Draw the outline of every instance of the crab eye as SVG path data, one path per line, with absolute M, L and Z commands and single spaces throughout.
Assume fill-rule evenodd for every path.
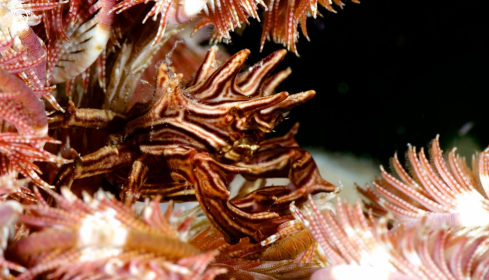
M 235 114 L 236 116 L 236 111 L 237 111 L 235 107 L 232 107 L 229 111 L 229 112 L 226 117 L 226 122 L 228 122 L 228 123 L 233 121 Z

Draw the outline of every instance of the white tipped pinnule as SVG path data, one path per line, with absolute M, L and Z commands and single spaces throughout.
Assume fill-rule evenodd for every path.
M 58 84 L 70 80 L 79 75 L 94 63 L 104 49 L 107 42 L 110 36 L 110 26 L 106 26 L 102 24 L 97 24 L 94 28 L 85 33 L 81 36 L 74 40 L 71 46 L 67 47 L 65 52 L 54 68 L 51 80 L 52 84 Z
M 381 167 L 382 180 L 377 180 L 372 183 L 373 187 L 368 187 L 366 191 L 368 198 L 386 211 L 392 213 L 397 221 L 403 223 L 410 227 L 419 222 L 424 216 L 435 228 L 446 222 L 452 227 L 467 227 L 472 228 L 481 226 L 485 228 L 489 227 L 489 200 L 487 196 L 488 175 L 489 170 L 487 162 L 487 150 L 474 157 L 472 171 L 468 166 L 465 159 L 455 154 L 456 149 L 452 149 L 445 158 L 439 144 L 439 135 L 433 141 L 429 151 L 430 160 L 426 157 L 423 148 L 418 153 L 415 147 L 408 145 L 407 159 L 411 168 L 409 174 L 403 167 L 395 154 L 392 163 L 395 174 L 388 173 Z
M 96 7 L 100 9 L 93 19 L 89 20 L 79 27 L 68 32 L 70 41 L 60 41 L 60 45 L 56 46 L 58 54 L 50 57 L 49 68 L 54 63 L 52 73 L 48 73 L 51 84 L 59 84 L 70 80 L 87 70 L 96 60 L 104 50 L 107 43 L 110 37 L 114 15 L 114 13 L 108 13 L 115 6 L 116 0 L 104 0 Z
M 205 0 L 182 0 L 180 1 L 172 1 L 168 15 L 167 20 L 168 18 L 168 23 L 173 24 L 182 24 L 187 22 L 194 18 L 204 7 L 207 1 Z

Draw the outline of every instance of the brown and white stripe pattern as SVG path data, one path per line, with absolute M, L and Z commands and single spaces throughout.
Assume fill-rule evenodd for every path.
M 243 237 L 249 237 L 252 241 L 257 242 L 276 232 L 279 223 L 269 223 L 288 211 L 288 205 L 293 201 L 302 202 L 309 193 L 339 191 L 336 187 L 321 178 L 315 163 L 310 154 L 300 148 L 293 138 L 297 131 L 296 125 L 288 135 L 280 138 L 264 141 L 265 133 L 270 131 L 285 118 L 288 110 L 311 99 L 315 95 L 314 90 L 292 95 L 285 92 L 271 94 L 275 86 L 289 74 L 290 70 L 280 72 L 274 76 L 267 78 L 287 52 L 277 51 L 240 74 L 240 70 L 249 54 L 248 50 L 240 51 L 215 70 L 216 47 L 212 47 L 191 84 L 185 88 L 181 86 L 182 74 L 174 74 L 166 64 L 161 64 L 157 73 L 155 95 L 160 97 L 149 110 L 128 122 L 121 133 L 112 135 L 110 145 L 76 160 L 75 168 L 65 167 L 56 180 L 61 183 L 68 184 L 75 179 L 106 172 L 110 181 L 121 187 L 121 198 L 127 202 L 148 196 L 165 195 L 164 199 L 188 200 L 183 197 L 189 195 L 196 197 L 212 224 L 222 232 L 227 242 L 236 243 Z M 228 184 L 236 174 L 241 174 L 250 179 L 273 177 L 289 178 L 296 189 L 281 188 L 278 192 L 273 188 L 261 188 L 259 193 L 268 195 L 270 199 L 262 199 L 255 193 L 230 203 Z M 79 110 L 70 110 L 70 114 L 84 120 L 84 113 Z M 91 112 L 99 120 L 104 114 Z M 61 122 L 73 118 L 60 116 Z M 107 124 L 114 120 L 107 116 Z M 94 125 L 88 121 L 86 125 Z

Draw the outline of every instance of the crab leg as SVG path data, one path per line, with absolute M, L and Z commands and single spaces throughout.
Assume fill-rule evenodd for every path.
M 139 159 L 133 162 L 129 175 L 124 185 L 120 195 L 121 199 L 129 206 L 137 200 L 141 195 L 141 190 L 145 182 L 149 176 L 149 168 L 144 162 L 144 156 Z
M 284 192 L 280 195 L 276 195 L 277 197 L 272 208 L 279 208 L 288 207 L 289 203 L 296 200 L 305 199 L 307 194 L 313 194 L 321 192 L 338 192 L 339 188 L 336 187 L 322 178 L 319 173 L 318 169 L 310 153 L 300 148 L 295 141 L 294 137 L 297 132 L 298 124 L 296 124 L 286 136 L 279 138 L 272 139 L 262 142 L 261 148 L 257 151 L 251 159 L 236 164 L 236 166 L 249 168 L 251 171 L 242 175 L 248 180 L 255 180 L 259 178 L 289 178 L 291 182 L 298 188 L 290 192 Z M 240 202 L 234 201 L 239 206 Z
M 75 161 L 73 165 L 66 165 L 60 170 L 53 183 L 59 190 L 62 186 L 70 187 L 74 180 L 95 175 L 107 173 L 125 166 L 129 166 L 133 162 L 135 155 L 133 151 L 128 146 L 108 146 L 100 149 L 93 153 L 80 157 L 74 149 L 70 149 Z
M 258 242 L 265 238 L 267 233 L 275 231 L 278 224 L 270 223 L 271 220 L 279 217 L 278 213 L 268 212 L 248 213 L 238 208 L 229 201 L 230 194 L 226 180 L 227 175 L 249 172 L 248 168 L 237 167 L 220 163 L 215 160 L 206 153 L 201 152 L 191 149 L 186 149 L 179 147 L 175 147 L 165 150 L 164 155 L 171 170 L 173 179 L 177 181 L 186 181 L 191 184 L 195 185 L 195 193 L 199 202 L 211 223 L 222 232 L 226 241 L 231 244 L 238 243 L 241 237 L 250 237 L 251 241 Z
M 60 127 L 64 128 L 77 127 L 99 129 L 107 129 L 114 130 L 121 127 L 126 118 L 122 115 L 113 112 L 109 110 L 97 109 L 91 109 L 75 108 L 74 103 L 70 100 L 64 112 L 54 112 L 48 116 L 49 129 L 55 129 Z
M 195 201 L 195 187 L 187 182 L 179 182 L 172 179 L 166 166 L 161 162 L 156 162 L 157 166 L 145 159 L 138 159 L 151 170 L 158 170 L 155 172 L 150 172 L 147 179 L 142 178 L 138 178 L 136 173 L 132 174 L 132 169 L 129 173 L 123 169 L 108 173 L 106 177 L 111 184 L 115 186 L 123 186 L 120 196 L 123 201 L 126 200 L 130 193 L 134 194 L 133 200 L 140 200 L 143 198 L 148 198 L 153 199 L 159 196 L 162 202 L 172 200 L 175 202 L 191 201 Z M 132 177 L 135 179 L 135 184 L 127 180 Z M 128 186 L 132 183 L 132 187 Z

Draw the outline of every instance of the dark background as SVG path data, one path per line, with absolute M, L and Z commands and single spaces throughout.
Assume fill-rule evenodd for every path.
M 333 14 L 320 7 L 324 18 L 308 19 L 308 29 L 311 42 L 307 42 L 301 32 L 298 46 L 299 58 L 290 52 L 280 67 L 292 67 L 292 74 L 279 89 L 294 92 L 313 89 L 318 93 L 313 100 L 292 110 L 289 120 L 277 127 L 277 136 L 283 134 L 297 121 L 302 123 L 297 140 L 305 147 L 318 146 L 331 151 L 348 152 L 361 156 L 369 156 L 385 162 L 397 151 L 403 155 L 407 142 L 417 146 L 426 146 L 438 133 L 445 149 L 461 143 L 463 134 L 484 149 L 489 143 L 489 71 L 488 66 L 489 38 L 489 17 L 481 5 L 484 1 L 436 1 L 364 0 L 358 5 L 347 1 L 343 11 L 336 7 L 338 14 Z M 253 63 L 282 46 L 270 42 L 266 43 L 263 53 L 259 53 L 261 24 L 254 21 L 240 34 L 233 34 L 232 43 L 226 47 L 231 54 L 248 47 L 252 52 L 247 62 Z M 472 128 L 466 133 L 459 133 L 464 125 Z

